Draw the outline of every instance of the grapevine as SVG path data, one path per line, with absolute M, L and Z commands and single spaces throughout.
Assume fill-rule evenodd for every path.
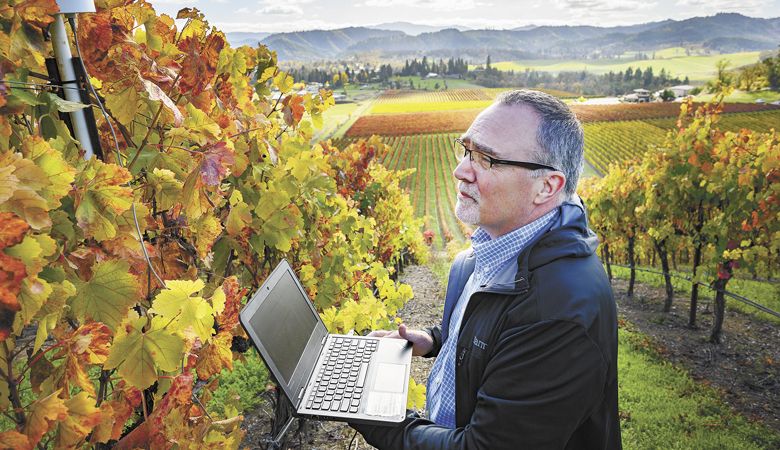
M 97 120 L 100 142 L 106 157 L 86 160 L 59 114 L 85 106 L 63 101 L 32 76 L 45 73 L 46 44 L 41 37 L 58 8 L 52 0 L 12 0 L 0 8 L 0 113 L 0 385 L 0 409 L 7 415 L 0 446 L 21 449 L 39 446 L 65 448 L 107 444 L 122 448 L 238 448 L 242 436 L 240 412 L 227 409 L 224 417 L 204 409 L 205 399 L 216 387 L 219 373 L 241 357 L 233 343 L 245 338 L 237 319 L 241 305 L 282 257 L 291 262 L 331 332 L 392 327 L 396 311 L 413 295 L 409 287 L 392 281 L 393 262 L 409 250 L 424 258 L 426 250 L 412 216 L 410 202 L 398 186 L 401 175 L 387 171 L 373 159 L 387 150 L 379 143 L 359 143 L 340 150 L 310 142 L 325 110 L 333 103 L 330 91 L 301 94 L 295 80 L 277 66 L 276 56 L 266 48 L 232 48 L 196 9 L 182 9 L 176 18 L 157 14 L 146 1 L 97 0 L 97 13 L 80 17 L 77 34 L 85 64 L 109 117 Z M 118 132 L 114 142 L 108 120 Z M 356 175 L 344 183 L 343 173 Z

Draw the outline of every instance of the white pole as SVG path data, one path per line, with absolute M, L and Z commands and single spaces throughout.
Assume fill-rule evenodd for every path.
M 65 27 L 63 14 L 55 14 L 55 20 L 50 27 L 53 50 L 59 70 L 61 81 L 67 81 L 76 80 L 76 74 L 73 66 L 71 49 Z M 84 110 L 78 110 L 70 113 L 71 121 L 76 139 L 79 141 L 85 152 L 84 158 L 88 160 L 95 154 L 91 142 Z M 66 99 L 74 102 L 83 103 L 77 88 L 79 84 L 73 83 L 69 83 L 63 90 Z

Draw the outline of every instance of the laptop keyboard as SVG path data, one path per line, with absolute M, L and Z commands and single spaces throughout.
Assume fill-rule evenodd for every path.
M 306 402 L 306 408 L 323 411 L 333 411 L 357 413 L 362 395 L 369 361 L 371 356 L 376 350 L 378 343 L 378 339 L 357 339 L 346 337 L 334 337 L 333 342 L 317 374 L 315 381 L 316 388 L 311 393 Z

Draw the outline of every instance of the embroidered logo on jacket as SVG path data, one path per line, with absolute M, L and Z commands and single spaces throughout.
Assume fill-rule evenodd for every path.
M 476 347 L 477 347 L 482 350 L 485 350 L 486 346 L 486 342 L 484 342 L 480 340 L 475 336 L 473 341 L 473 345 Z

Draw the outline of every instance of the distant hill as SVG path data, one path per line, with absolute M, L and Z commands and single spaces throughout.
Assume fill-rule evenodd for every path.
M 416 36 L 425 33 L 437 32 L 447 28 L 454 28 L 463 31 L 469 30 L 471 28 L 460 26 L 434 26 L 417 24 L 406 22 L 393 22 L 389 23 L 383 23 L 376 25 L 366 27 L 368 28 L 381 30 L 400 31 L 411 36 Z
M 265 37 L 261 42 L 277 52 L 281 61 L 295 60 L 300 61 L 343 58 L 364 54 L 389 58 L 407 58 L 425 55 L 436 58 L 461 57 L 473 60 L 483 60 L 489 53 L 494 61 L 520 59 L 574 58 L 578 59 L 612 57 L 633 51 L 649 52 L 668 47 L 696 47 L 718 53 L 775 49 L 780 41 L 780 18 L 766 19 L 749 17 L 734 13 L 721 13 L 713 16 L 699 17 L 679 21 L 669 20 L 617 27 L 574 26 L 528 26 L 510 30 L 462 30 L 455 28 L 424 30 L 428 27 L 406 23 L 390 23 L 381 25 L 392 29 L 378 29 L 380 25 L 372 27 L 354 27 L 335 30 L 320 30 L 274 34 Z
M 373 39 L 389 39 L 400 36 L 407 36 L 402 32 L 398 31 L 378 30 L 362 27 L 351 27 L 335 30 L 316 30 L 273 34 L 261 41 L 271 49 L 276 51 L 280 60 L 306 60 L 329 59 L 341 57 L 345 50 L 358 43 Z
M 228 41 L 232 47 L 238 47 L 244 45 L 255 46 L 265 38 L 272 34 L 265 32 L 227 32 L 226 35 Z

